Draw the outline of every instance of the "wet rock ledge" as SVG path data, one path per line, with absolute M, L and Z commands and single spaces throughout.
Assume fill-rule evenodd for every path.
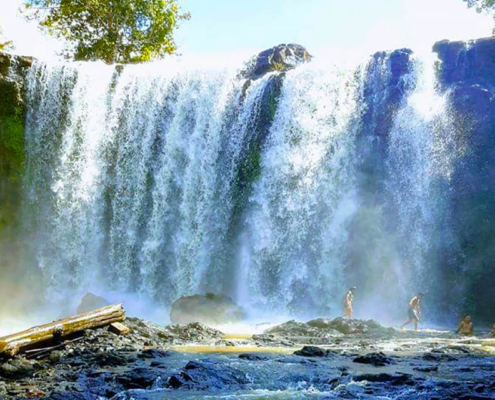
M 115 334 L 107 327 L 90 330 L 43 351 L 38 350 L 7 360 L 0 361 L 0 399 L 59 399 L 98 400 L 105 398 L 117 400 L 132 399 L 168 399 L 199 398 L 219 392 L 226 395 L 250 393 L 254 390 L 276 391 L 291 399 L 307 391 L 320 392 L 324 398 L 375 398 L 381 396 L 389 398 L 418 399 L 444 398 L 491 399 L 495 391 L 495 353 L 484 349 L 495 344 L 490 341 L 456 338 L 449 334 L 431 336 L 385 328 L 374 321 L 349 321 L 339 318 L 332 320 L 320 319 L 307 322 L 291 321 L 267 330 L 263 335 L 235 343 L 226 340 L 223 333 L 198 323 L 163 327 L 135 318 L 128 318 L 124 323 L 131 331 L 124 335 Z M 214 353 L 183 353 L 184 345 L 203 345 Z M 319 341 L 322 345 L 302 345 L 313 340 Z M 220 353 L 217 346 L 223 346 L 228 352 Z M 256 351 L 246 353 L 246 344 Z M 276 352 L 266 346 L 278 346 Z

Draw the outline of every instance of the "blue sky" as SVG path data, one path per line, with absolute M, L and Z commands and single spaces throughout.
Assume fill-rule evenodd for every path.
M 181 55 L 231 54 L 249 55 L 280 43 L 292 42 L 305 45 L 312 54 L 358 53 L 363 56 L 376 51 L 405 47 L 410 47 L 417 51 L 429 50 L 436 40 L 445 39 L 457 40 L 489 36 L 494 23 L 492 18 L 468 9 L 462 0 L 180 0 L 183 11 L 190 11 L 192 15 L 191 21 L 185 21 L 177 32 L 176 39 Z M 17 52 L 41 57 L 55 52 L 60 46 L 58 42 L 46 40 L 34 25 L 26 23 L 15 12 L 22 0 L 0 0 L 0 24 L 4 29 L 6 35 L 16 42 Z
M 182 0 L 182 8 L 192 13 L 192 19 L 184 23 L 178 32 L 177 41 L 182 53 L 219 53 L 243 51 L 258 51 L 283 42 L 295 42 L 303 45 L 313 52 L 335 49 L 354 51 L 373 51 L 407 46 L 412 47 L 431 47 L 434 41 L 446 38 L 453 39 L 464 39 L 488 36 L 493 25 L 493 19 L 468 9 L 462 0 Z

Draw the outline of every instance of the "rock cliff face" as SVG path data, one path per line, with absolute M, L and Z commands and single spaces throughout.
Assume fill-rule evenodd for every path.
M 25 88 L 25 76 L 32 62 L 31 58 L 21 57 L 15 57 L 0 53 L 0 239 L 0 254 L 2 254 L 2 268 L 3 280 L 9 271 L 14 269 L 21 250 L 17 240 L 19 225 L 19 205 L 21 201 L 21 177 L 23 169 L 25 156 L 24 135 L 24 124 L 26 109 L 24 102 Z
M 454 171 L 453 184 L 454 189 L 451 206 L 453 226 L 458 236 L 458 252 L 453 254 L 446 249 L 443 260 L 446 277 L 461 275 L 469 287 L 469 304 L 476 304 L 474 312 L 488 319 L 493 317 L 493 306 L 495 302 L 495 292 L 492 288 L 495 277 L 495 201 L 495 38 L 485 38 L 466 43 L 444 41 L 436 43 L 433 49 L 438 55 L 440 62 L 438 66 L 438 78 L 441 90 L 447 92 L 452 110 L 452 117 L 457 128 L 455 132 L 455 142 L 462 151 L 462 157 L 457 159 Z

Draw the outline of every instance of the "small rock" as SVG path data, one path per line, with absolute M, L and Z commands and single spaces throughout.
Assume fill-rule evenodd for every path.
M 356 357 L 353 361 L 353 362 L 357 363 L 374 365 L 375 366 L 383 366 L 391 364 L 395 364 L 395 362 L 392 358 L 387 356 L 383 353 L 382 352 L 378 352 L 376 353 L 369 353 L 363 356 Z
M 431 367 L 418 367 L 412 368 L 416 371 L 421 372 L 427 372 L 425 373 L 433 372 L 437 372 L 439 368 L 438 366 L 433 366 Z
M 138 358 L 145 359 L 151 359 L 155 358 L 156 359 L 165 358 L 169 357 L 174 354 L 174 352 L 165 350 L 151 349 L 145 349 L 145 350 L 138 354 Z
M 269 360 L 269 357 L 266 356 L 253 353 L 244 353 L 239 355 L 239 358 L 243 360 L 252 361 L 264 361 Z
M 6 378 L 11 379 L 20 379 L 28 377 L 32 377 L 35 371 L 35 363 L 33 363 L 23 359 L 13 359 L 5 363 L 0 366 L 0 375 Z

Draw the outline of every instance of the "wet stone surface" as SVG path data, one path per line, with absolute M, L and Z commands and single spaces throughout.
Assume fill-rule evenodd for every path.
M 103 329 L 89 331 L 80 339 L 52 352 L 41 360 L 30 360 L 20 357 L 0 363 L 0 397 L 7 400 L 32 398 L 97 400 L 104 399 L 175 399 L 240 398 L 258 399 L 267 398 L 339 398 L 456 399 L 495 399 L 495 356 L 489 353 L 495 343 L 476 339 L 469 341 L 436 333 L 429 335 L 397 332 L 387 338 L 371 339 L 364 334 L 340 335 L 338 343 L 330 339 L 326 345 L 317 346 L 311 345 L 276 349 L 256 346 L 256 340 L 243 339 L 239 352 L 234 351 L 238 344 L 235 339 L 229 339 L 233 346 L 223 346 L 229 353 L 216 352 L 209 354 L 181 352 L 184 344 L 212 346 L 223 340 L 221 332 L 196 324 L 164 328 L 136 319 L 129 319 L 126 323 L 132 330 L 127 336 L 118 336 Z M 253 352 L 245 352 L 245 342 L 251 343 Z

